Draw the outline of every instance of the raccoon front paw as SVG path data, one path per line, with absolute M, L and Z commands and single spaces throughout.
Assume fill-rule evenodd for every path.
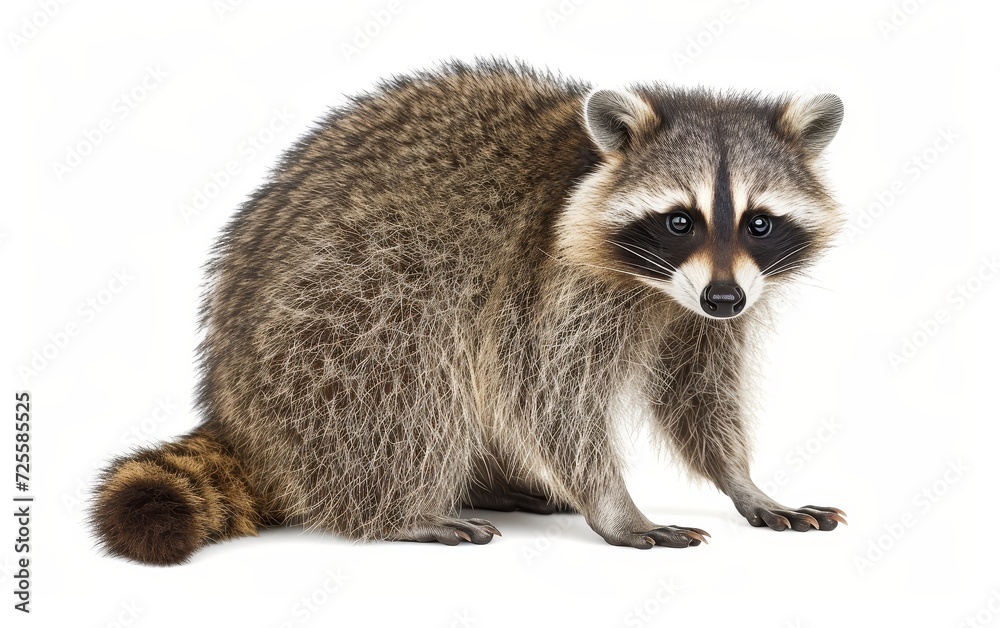
M 697 528 L 685 527 L 669 525 L 656 527 L 649 530 L 638 532 L 626 532 L 602 535 L 609 544 L 620 546 L 626 546 L 641 549 L 647 549 L 658 546 L 682 548 L 700 545 L 703 542 L 707 543 L 707 537 L 712 536 L 707 532 Z
M 494 536 L 502 536 L 499 530 L 490 522 L 484 519 L 476 519 L 443 518 L 432 522 L 417 525 L 405 533 L 397 536 L 392 540 L 424 542 L 437 542 L 452 546 L 457 545 L 462 541 L 478 544 L 485 544 L 490 542 Z
M 798 509 L 779 509 L 759 507 L 752 509 L 750 513 L 744 515 L 752 526 L 757 527 L 767 526 L 773 530 L 780 531 L 790 528 L 796 531 L 807 531 L 814 528 L 823 531 L 827 531 L 835 529 L 839 523 L 847 524 L 843 510 L 831 507 L 805 506 Z

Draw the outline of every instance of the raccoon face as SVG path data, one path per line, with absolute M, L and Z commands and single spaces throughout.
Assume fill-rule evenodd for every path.
M 638 281 L 663 291 L 694 313 L 711 318 L 730 318 L 746 312 L 773 285 L 800 273 L 832 239 L 840 220 L 833 200 L 823 186 L 816 168 L 817 158 L 838 130 L 843 114 L 842 102 L 830 93 L 803 100 L 766 100 L 749 96 L 722 96 L 703 91 L 689 92 L 644 88 L 631 91 L 597 90 L 587 97 L 583 111 L 586 128 L 604 159 L 599 167 L 577 186 L 558 225 L 560 249 L 569 259 L 614 275 L 620 280 Z

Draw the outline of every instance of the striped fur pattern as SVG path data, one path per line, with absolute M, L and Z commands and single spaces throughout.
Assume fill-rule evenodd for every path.
M 816 157 L 839 123 L 835 107 L 792 100 L 678 91 L 657 85 L 610 91 L 494 59 L 395 78 L 332 112 L 286 154 L 269 181 L 243 206 L 216 246 L 203 308 L 201 427 L 180 440 L 115 461 L 98 486 L 92 521 L 108 551 L 143 563 L 181 563 L 206 543 L 254 533 L 262 525 L 298 525 L 355 539 L 486 543 L 500 532 L 488 520 L 460 518 L 462 505 L 507 510 L 578 511 L 608 543 L 637 547 L 698 545 L 708 534 L 698 528 L 656 525 L 639 512 L 625 489 L 614 428 L 630 404 L 644 404 L 664 441 L 674 447 L 694 472 L 715 481 L 755 526 L 832 529 L 842 519 L 835 509 L 789 510 L 769 500 L 750 482 L 745 373 L 752 367 L 753 343 L 767 316 L 769 297 L 787 275 L 767 278 L 735 235 L 725 242 L 710 226 L 742 219 L 711 212 L 719 183 L 719 147 L 727 149 L 731 206 L 762 203 L 800 230 L 809 247 L 789 272 L 800 270 L 828 242 L 836 224 L 836 210 L 815 169 Z M 676 284 L 701 268 L 734 276 L 738 259 L 760 283 L 746 312 L 727 320 L 708 318 Z M 676 264 L 657 262 L 671 247 L 662 241 L 648 258 L 624 255 L 611 242 L 641 221 L 657 221 L 678 206 L 690 212 L 705 239 Z
M 162 565 L 176 563 L 178 554 L 188 555 L 205 543 L 256 534 L 261 521 L 256 500 L 233 453 L 225 448 L 211 429 L 200 428 L 181 439 L 154 449 L 146 449 L 115 461 L 105 473 L 91 515 L 92 521 L 110 553 Z

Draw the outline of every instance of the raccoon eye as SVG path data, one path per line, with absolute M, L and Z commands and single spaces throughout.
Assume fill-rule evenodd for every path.
M 670 213 L 667 217 L 666 222 L 669 230 L 675 235 L 686 235 L 691 232 L 693 224 L 690 215 L 682 211 Z
M 760 238 L 767 236 L 770 232 L 772 227 L 771 220 L 766 216 L 760 215 L 751 219 L 748 226 L 748 230 L 751 236 Z

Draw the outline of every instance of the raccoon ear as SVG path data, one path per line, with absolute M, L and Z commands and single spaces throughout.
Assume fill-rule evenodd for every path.
M 641 98 L 631 92 L 607 89 L 599 89 L 590 93 L 584 104 L 584 117 L 589 134 L 602 152 L 608 153 L 622 150 L 638 145 L 644 137 L 655 129 L 659 122 L 657 116 L 651 107 Z
M 840 126 L 844 112 L 842 101 L 834 94 L 825 93 L 809 98 L 794 100 L 788 103 L 780 110 L 777 122 L 778 133 L 787 140 L 801 147 L 809 157 L 817 157 L 835 136 Z

